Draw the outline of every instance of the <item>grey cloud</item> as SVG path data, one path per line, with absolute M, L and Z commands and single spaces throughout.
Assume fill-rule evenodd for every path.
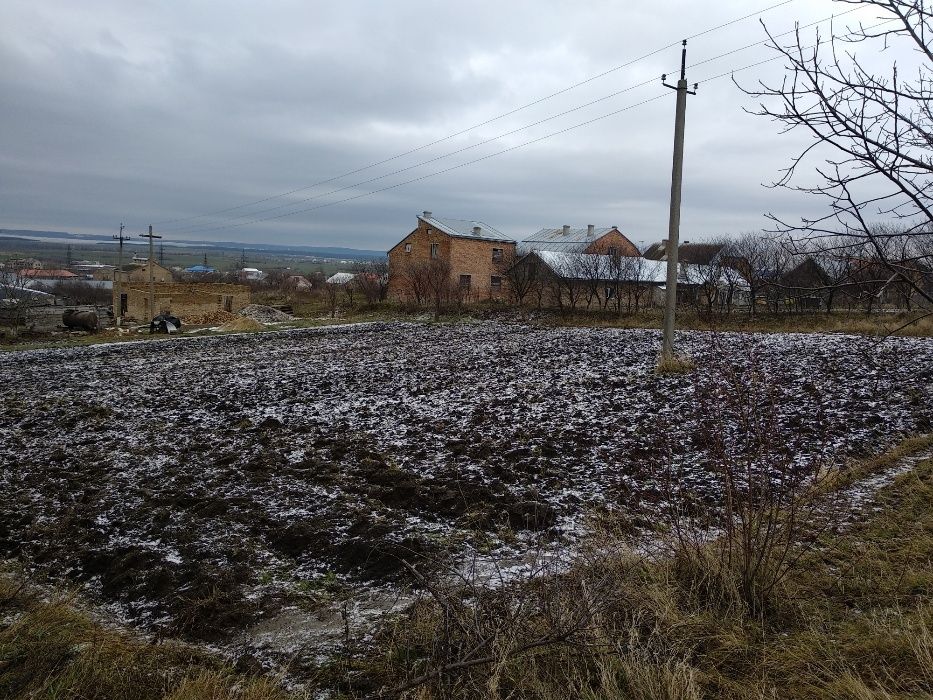
M 578 5 L 559 2 L 480 2 L 464 5 L 411 0 L 394 3 L 352 2 L 184 3 L 48 2 L 40 6 L 14 0 L 5 7 L 0 42 L 0 226 L 109 232 L 123 217 L 139 228 L 148 222 L 202 214 L 322 181 L 455 132 L 701 29 L 752 11 L 748 3 L 737 0 L 712 5 L 675 1 L 632 9 L 608 0 Z M 642 241 L 666 235 L 673 109 L 672 96 L 505 155 L 375 195 L 281 219 L 210 232 L 221 220 L 209 217 L 166 227 L 166 237 L 267 241 L 386 248 L 412 227 L 415 213 L 426 208 L 446 215 L 478 218 L 516 236 L 549 224 L 618 224 Z M 797 199 L 764 188 L 800 142 L 775 135 L 768 124 L 741 113 L 745 97 L 725 79 L 705 85 L 689 105 L 683 228 L 705 235 L 760 228 L 768 210 L 804 207 Z M 664 92 L 657 82 L 549 123 L 407 173 L 305 203 L 298 201 L 463 147 L 612 92 L 677 66 L 676 48 L 562 96 L 429 149 L 345 179 L 234 213 L 246 213 L 292 201 L 297 210 L 376 189 L 486 155 Z M 752 20 L 690 43 L 691 60 L 700 60 L 762 36 Z M 795 2 L 767 17 L 783 28 L 830 13 L 830 2 Z M 760 48 L 695 70 L 697 79 L 768 55 Z M 771 65 L 749 75 L 779 76 L 781 66 Z

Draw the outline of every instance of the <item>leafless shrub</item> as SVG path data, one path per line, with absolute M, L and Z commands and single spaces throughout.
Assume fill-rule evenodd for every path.
M 820 432 L 822 407 L 808 418 L 807 450 L 790 443 L 779 404 L 778 380 L 756 363 L 752 348 L 750 362 L 737 365 L 726 360 L 727 353 L 714 351 L 704 367 L 692 374 L 694 402 L 691 415 L 678 417 L 677 437 L 670 437 L 671 425 L 661 429 L 666 464 L 665 493 L 667 504 L 665 520 L 670 531 L 672 552 L 688 576 L 697 576 L 720 603 L 740 603 L 751 615 L 762 616 L 771 609 L 777 589 L 827 528 L 835 528 L 841 519 L 842 494 L 829 489 L 836 471 L 820 444 L 826 440 Z M 677 454 L 701 459 L 702 470 L 712 478 L 712 489 L 706 502 L 699 497 L 695 471 L 681 462 Z M 818 403 L 816 387 L 807 385 Z M 686 442 L 674 449 L 674 441 Z

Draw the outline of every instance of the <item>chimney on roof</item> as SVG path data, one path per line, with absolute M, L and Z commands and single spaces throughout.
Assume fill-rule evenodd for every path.
M 432 218 L 432 213 L 433 212 L 425 210 L 427 211 L 423 211 L 423 218 L 430 219 L 428 218 Z
M 563 225 L 562 231 L 564 235 L 568 235 L 570 232 L 571 227 L 568 225 Z
M 588 225 L 587 226 L 587 233 L 590 237 L 594 232 L 595 226 L 591 224 L 590 224 Z
M 480 226 L 474 226 L 472 230 L 474 235 L 480 235 L 480 234 L 482 230 Z
M 613 224 L 612 229 L 618 231 L 618 226 Z

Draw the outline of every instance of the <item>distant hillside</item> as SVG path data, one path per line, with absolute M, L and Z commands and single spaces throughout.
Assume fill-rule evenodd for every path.
M 386 257 L 385 251 L 326 246 L 287 245 L 225 241 L 166 240 L 162 243 L 166 248 L 177 247 L 197 247 L 221 250 L 266 252 L 270 253 L 314 256 L 333 259 L 369 259 Z M 89 234 L 78 234 L 56 231 L 44 231 L 13 229 L 0 229 L 0 237 L 27 239 L 39 239 L 50 242 L 66 243 L 71 242 L 113 244 L 112 236 Z

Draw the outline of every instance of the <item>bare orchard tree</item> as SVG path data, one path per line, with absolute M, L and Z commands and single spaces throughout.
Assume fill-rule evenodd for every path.
M 8 326 L 11 337 L 16 337 L 21 327 L 28 325 L 34 314 L 34 310 L 40 303 L 37 299 L 37 293 L 29 287 L 30 279 L 22 269 L 15 269 L 11 267 L 0 268 L 0 324 Z
M 439 320 L 442 311 L 454 291 L 451 279 L 451 266 L 447 260 L 440 258 L 435 258 L 424 264 L 424 278 L 429 299 L 434 303 L 434 320 Z
M 785 46 L 769 33 L 771 47 L 785 59 L 788 75 L 781 84 L 761 83 L 744 91 L 760 101 L 755 113 L 781 123 L 786 131 L 804 131 L 812 142 L 795 157 L 775 185 L 814 195 L 825 202 L 828 210 L 821 217 L 792 223 L 771 214 L 779 232 L 814 239 L 829 239 L 841 250 L 856 243 L 865 243 L 875 261 L 912 291 L 912 297 L 933 308 L 930 247 L 928 242 L 933 234 L 933 111 L 930 96 L 933 85 L 933 10 L 921 0 L 837 0 L 846 4 L 866 7 L 875 11 L 874 24 L 833 29 L 829 37 L 806 38 L 798 31 L 794 42 Z M 900 51 L 906 70 L 892 59 L 882 71 L 870 64 L 894 53 L 881 53 L 888 48 Z M 875 228 L 877 221 L 894 219 L 903 226 L 897 232 Z M 803 169 L 815 160 L 816 183 Z M 895 238 L 907 245 L 890 245 Z
M 604 292 L 608 282 L 609 268 L 609 256 L 594 254 L 579 254 L 577 263 L 580 285 L 582 292 L 581 296 L 588 310 L 595 304 L 599 309 L 609 302 L 608 295 Z
M 580 254 L 569 253 L 558 260 L 556 269 L 550 277 L 548 287 L 552 302 L 563 311 L 575 312 L 576 308 L 584 297 L 585 287 L 582 281 L 584 277 L 583 265 Z
M 534 255 L 526 256 L 519 256 L 513 248 L 506 250 L 496 264 L 496 269 L 507 283 L 510 297 L 515 305 L 522 307 L 528 299 L 533 298 L 535 288 L 541 284 L 540 266 L 538 260 Z
M 397 276 L 398 286 L 404 296 L 419 306 L 423 305 L 429 298 L 428 278 L 430 265 L 428 261 L 408 261 L 401 269 L 390 273 Z
M 388 261 L 383 259 L 366 262 L 356 268 L 357 277 L 353 281 L 369 305 L 374 305 L 386 299 L 388 284 Z
M 336 316 L 339 305 L 339 296 L 342 285 L 332 282 L 325 282 L 323 286 L 323 293 L 331 318 L 335 318 Z
M 758 302 L 765 302 L 770 305 L 773 300 L 773 290 L 770 290 L 777 276 L 786 269 L 786 253 L 781 243 L 773 237 L 754 233 L 746 233 L 734 241 L 730 247 L 727 263 L 740 273 L 748 289 L 749 299 L 749 313 L 756 314 Z
M 653 287 L 650 278 L 648 262 L 642 256 L 613 256 L 613 267 L 618 267 L 618 274 L 626 297 L 627 311 L 637 314 L 642 306 L 646 304 Z M 621 300 L 617 299 L 616 311 L 621 311 Z

